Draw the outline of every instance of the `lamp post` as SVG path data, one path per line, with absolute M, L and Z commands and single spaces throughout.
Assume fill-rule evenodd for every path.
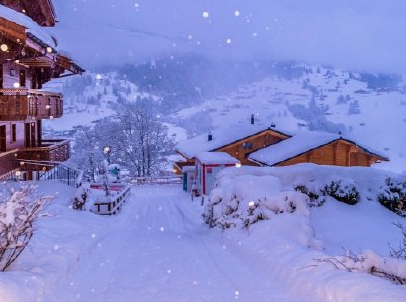
M 110 146 L 105 146 L 103 149 L 103 151 L 106 157 L 108 164 L 110 164 L 110 158 L 111 150 Z
M 108 172 L 109 174 L 108 167 L 110 164 L 110 157 L 111 149 L 109 146 L 105 146 L 103 149 L 103 151 L 105 155 L 107 163 L 104 161 L 102 162 L 103 172 L 104 172 L 103 177 L 103 184 L 106 196 L 110 196 L 109 184 Z

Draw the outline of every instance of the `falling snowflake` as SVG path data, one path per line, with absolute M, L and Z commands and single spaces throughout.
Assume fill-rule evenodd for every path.
M 208 18 L 209 16 L 209 12 L 205 11 L 202 13 L 202 15 L 204 18 Z
M 226 42 L 227 44 L 231 44 L 232 40 L 231 42 L 231 39 L 227 39 Z
M 101 74 L 97 74 L 96 77 L 97 80 L 101 80 L 102 79 L 102 75 Z
M 240 16 L 240 11 L 236 10 L 234 13 L 234 14 L 236 17 Z

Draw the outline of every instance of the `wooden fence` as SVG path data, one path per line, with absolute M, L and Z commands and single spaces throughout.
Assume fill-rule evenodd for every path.
M 112 196 L 110 201 L 99 201 L 95 202 L 91 210 L 93 212 L 100 215 L 114 215 L 118 213 L 121 209 L 126 200 L 130 193 L 131 188 L 131 184 L 124 184 L 123 183 L 122 188 L 116 196 Z M 114 186 L 119 186 L 119 184 L 114 184 Z
M 181 184 L 182 182 L 182 176 L 159 176 L 155 177 L 136 177 L 131 179 L 131 184 L 136 185 L 140 185 L 159 184 Z

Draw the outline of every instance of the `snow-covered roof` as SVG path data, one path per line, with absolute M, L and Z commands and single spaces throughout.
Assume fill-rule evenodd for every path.
M 195 165 L 191 165 L 189 166 L 183 166 L 182 168 L 182 172 L 191 172 L 195 171 L 196 167 L 195 169 Z
M 51 36 L 48 32 L 29 17 L 22 13 L 13 10 L 7 7 L 0 5 L 0 17 L 1 17 L 9 21 L 22 26 L 26 28 L 26 33 L 30 33 L 39 39 L 44 43 L 52 47 L 56 47 L 55 43 Z
M 189 140 L 181 142 L 176 146 L 176 150 L 188 158 L 194 158 L 198 153 L 203 152 L 213 151 L 222 147 L 269 129 L 276 132 L 283 134 L 290 135 L 283 132 L 279 131 L 275 128 L 270 128 L 263 125 L 259 125 L 247 123 L 245 124 L 236 124 L 223 128 L 216 129 L 211 131 L 212 139 L 210 142 L 208 139 L 208 133 L 193 138 Z
M 218 165 L 216 164 L 225 165 L 229 165 L 227 164 L 233 165 L 239 162 L 238 160 L 227 153 L 223 152 L 201 152 L 196 155 L 196 159 L 201 163 L 207 165 Z
M 371 149 L 360 145 L 351 140 L 343 138 L 339 135 L 329 133 L 313 131 L 301 131 L 294 136 L 286 140 L 251 153 L 248 158 L 251 160 L 272 166 L 302 154 L 309 151 L 330 143 L 336 140 L 341 139 L 354 144 L 368 153 L 373 154 L 387 161 L 387 157 L 376 152 L 371 151 Z

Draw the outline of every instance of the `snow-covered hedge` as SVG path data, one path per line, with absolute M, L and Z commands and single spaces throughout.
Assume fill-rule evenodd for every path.
M 285 213 L 299 213 L 305 216 L 309 216 L 309 210 L 307 206 L 308 198 L 305 194 L 294 191 L 283 191 L 279 179 L 273 176 L 260 176 L 244 175 L 231 180 L 227 178 L 220 179 L 218 186 L 212 192 L 210 196 L 210 200 L 206 207 L 203 215 L 204 221 L 212 227 L 218 226 L 224 229 L 230 227 L 241 226 L 248 227 L 252 224 L 261 220 L 267 220 L 277 215 Z
M 86 204 L 89 200 L 90 192 L 90 184 L 88 183 L 84 183 L 76 190 L 75 195 L 72 200 L 72 208 L 76 210 L 82 210 L 82 211 L 87 209 Z
M 355 205 L 359 200 L 359 193 L 355 185 L 354 181 L 346 179 L 347 180 L 334 180 L 324 186 L 322 192 L 324 195 L 328 195 L 339 201 L 343 202 L 350 205 Z
M 406 179 L 402 178 L 396 178 L 388 177 L 385 182 L 380 188 L 380 192 L 377 197 L 379 202 L 384 206 L 390 210 L 403 217 L 406 217 Z
M 329 198 L 354 206 L 362 198 L 366 200 L 375 200 L 378 193 L 378 189 L 385 180 L 393 174 L 371 168 L 357 167 L 349 168 L 325 166 L 319 166 L 311 164 L 303 164 L 289 167 L 272 168 L 256 167 L 227 168 L 218 174 L 216 184 L 210 196 L 203 215 L 204 221 L 212 227 L 218 226 L 224 229 L 240 225 L 247 228 L 252 224 L 262 220 L 272 219 L 277 214 L 299 212 L 308 216 L 309 207 L 320 206 Z M 406 189 L 403 194 L 398 193 L 399 198 L 406 196 Z

